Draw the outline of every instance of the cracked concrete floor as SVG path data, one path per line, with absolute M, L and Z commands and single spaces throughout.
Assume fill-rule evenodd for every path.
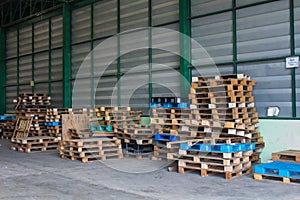
M 218 176 L 201 177 L 198 173 L 187 173 L 183 175 L 175 172 L 168 172 L 166 168 L 162 168 L 163 164 L 156 161 L 145 160 L 127 159 L 112 161 L 107 160 L 106 164 L 97 161 L 88 163 L 83 163 L 60 158 L 56 151 L 27 154 L 9 150 L 9 146 L 10 142 L 6 140 L 1 140 L 0 155 L 0 199 L 11 200 L 30 200 L 41 199 L 45 200 L 62 199 L 86 199 L 90 200 L 97 199 L 105 200 L 122 199 L 168 199 L 179 200 L 183 199 L 187 200 L 192 199 L 224 200 L 241 199 L 246 200 L 265 199 L 282 200 L 280 199 L 300 200 L 300 186 L 284 184 L 279 182 L 254 181 L 251 176 L 246 176 L 230 181 Z M 139 171 L 144 173 L 131 173 L 129 172 Z

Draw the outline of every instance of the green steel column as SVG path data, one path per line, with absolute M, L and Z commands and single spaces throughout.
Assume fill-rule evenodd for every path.
M 237 28 L 236 11 L 236 0 L 232 0 L 232 5 L 233 9 L 232 14 L 232 23 L 233 29 L 232 27 L 233 35 L 233 71 L 236 75 L 237 73 L 237 43 Z
M 48 56 L 49 57 L 48 64 L 48 94 L 51 98 L 52 92 L 52 87 L 51 89 L 52 81 L 52 45 L 51 40 L 52 36 L 51 35 L 52 29 L 51 25 L 52 21 L 51 18 L 49 18 L 48 23 L 49 23 L 48 26 L 48 43 L 49 47 L 48 51 L 49 49 Z
M 2 28 L 0 28 L 0 76 L 1 74 L 0 83 L 0 114 L 4 114 L 6 111 L 6 87 L 5 89 L 6 81 L 6 64 L 5 60 L 6 50 L 6 41 L 5 30 Z
M 93 42 L 94 38 L 94 3 L 92 3 L 91 6 L 91 26 L 90 30 L 91 34 L 90 36 L 91 42 L 90 46 L 91 54 L 91 61 L 90 59 L 91 65 L 91 70 L 90 74 L 91 84 L 91 107 L 94 108 L 95 108 L 95 100 L 94 83 L 94 51 L 93 53 L 94 46 Z
M 121 104 L 121 85 L 120 81 L 121 75 L 121 67 L 120 50 L 120 33 L 119 35 L 120 31 L 120 0 L 118 0 L 117 3 L 117 27 L 118 37 L 118 41 L 117 48 L 118 46 L 117 54 L 118 52 L 117 65 L 117 75 L 118 83 L 117 81 L 118 91 L 118 106 L 122 105 Z
M 148 35 L 148 46 L 149 46 L 148 50 L 148 54 L 149 74 L 149 86 L 148 84 L 149 90 L 149 104 L 151 101 L 153 91 L 152 78 L 152 52 L 153 54 L 152 47 L 152 30 L 153 29 L 149 28 Z M 149 0 L 148 3 L 148 26 L 151 27 L 152 27 L 152 0 Z
M 72 98 L 71 85 L 71 11 L 70 4 L 66 3 L 63 6 L 63 106 L 67 108 L 67 107 L 71 107 L 72 101 L 71 96 Z
M 181 97 L 183 100 L 187 100 L 188 98 L 189 91 L 191 79 L 191 70 L 190 66 L 191 56 L 191 49 L 190 38 L 191 34 L 190 27 L 190 19 L 189 21 L 190 13 L 190 0 L 180 0 L 179 3 L 180 28 L 180 34 L 181 32 L 180 41 L 180 75 L 181 73 L 180 82 L 180 93 Z
M 295 21 L 294 14 L 294 0 L 290 0 L 290 35 L 291 33 L 290 46 L 291 56 L 295 56 L 295 40 L 294 19 Z M 292 95 L 292 116 L 295 117 L 297 116 L 297 109 L 296 86 L 296 69 L 294 68 L 292 69 L 291 70 L 291 75 Z
M 17 97 L 19 96 L 20 86 L 19 87 L 20 79 L 20 75 L 19 70 L 20 72 L 19 68 L 20 70 L 20 61 L 19 57 L 20 53 L 20 32 L 18 27 L 17 32 L 17 67 L 16 65 L 17 69 Z
M 32 41 L 32 52 L 31 56 L 32 62 L 32 68 L 31 68 L 32 70 L 31 81 L 35 82 L 34 81 L 34 65 L 35 67 L 34 60 L 34 56 L 35 58 L 34 51 L 34 47 L 35 49 L 34 44 L 34 33 L 35 35 L 34 30 L 34 24 L 32 24 L 32 39 L 31 37 Z M 31 92 L 34 93 L 34 85 L 32 86 L 30 82 L 31 90 Z

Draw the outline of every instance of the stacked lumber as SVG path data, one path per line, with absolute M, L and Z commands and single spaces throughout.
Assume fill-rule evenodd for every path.
M 256 165 L 254 168 L 254 179 L 259 180 L 280 181 L 284 183 L 287 183 L 300 184 L 300 150 L 284 150 L 286 151 L 282 151 L 275 153 L 272 154 L 272 158 L 273 162 L 269 163 Z
M 72 160 L 80 160 L 84 163 L 85 163 L 92 160 L 102 160 L 102 161 L 115 158 L 120 159 L 123 157 L 122 151 L 121 144 L 120 140 L 116 138 L 108 139 L 110 138 L 89 138 L 85 139 L 74 139 L 62 141 L 59 142 L 59 149 L 60 155 L 62 159 L 68 158 Z
M 82 114 L 86 113 L 86 109 L 81 109 L 63 108 L 49 108 L 46 113 L 45 126 L 47 130 L 47 135 L 49 136 L 56 137 L 60 140 L 61 140 L 62 134 L 62 114 Z

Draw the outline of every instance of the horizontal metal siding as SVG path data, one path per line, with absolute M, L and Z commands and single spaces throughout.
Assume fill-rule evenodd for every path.
M 155 26 L 161 24 L 168 23 L 174 21 L 179 20 L 179 0 L 161 0 L 159 1 L 152 1 L 152 25 Z
M 51 102 L 52 106 L 61 107 L 63 107 L 63 83 L 61 82 L 52 82 L 51 85 Z
M 194 16 L 201 15 L 218 11 L 228 9 L 232 7 L 232 0 L 200 0 L 202 1 L 196 0 L 191 0 L 191 16 Z
M 102 77 L 98 83 L 98 79 L 94 79 L 96 91 L 95 94 L 95 106 L 106 106 L 117 105 L 118 98 L 117 93 L 118 90 L 117 77 Z
M 283 0 L 238 10 L 237 13 L 237 41 L 238 60 L 258 59 L 263 58 L 269 58 L 283 56 L 288 56 L 290 53 L 290 46 L 289 13 L 289 0 Z
M 236 6 L 243 6 L 251 4 L 266 1 L 264 0 L 236 0 Z
M 120 26 L 121 32 L 143 27 L 147 27 L 148 25 L 148 0 L 138 0 L 140 1 L 132 0 L 123 0 L 121 1 L 120 2 Z
M 99 38 L 107 36 L 116 34 L 117 32 L 117 17 L 118 19 L 117 12 L 117 0 L 105 0 L 94 4 L 94 9 L 93 30 L 94 34 L 93 37 L 95 38 Z
M 6 85 L 17 85 L 17 59 L 14 59 L 6 61 Z
M 203 65 L 211 63 L 211 57 L 215 63 L 219 63 L 231 61 L 233 60 L 233 56 L 232 23 L 232 12 L 227 12 L 225 13 L 219 14 L 196 19 L 192 20 L 191 25 L 192 26 L 191 33 L 192 39 L 196 40 L 192 44 L 192 64 L 195 66 Z M 204 52 L 207 51 L 208 55 Z
M 34 55 L 34 78 L 35 82 L 44 82 L 48 81 L 49 75 L 49 53 L 47 52 L 43 52 L 45 53 L 39 53 Z
M 11 30 L 6 33 L 6 58 L 8 59 L 13 57 L 17 57 L 17 30 Z
M 75 78 L 79 69 L 86 57 L 89 59 L 91 57 L 87 57 L 90 52 L 90 42 L 86 42 L 88 43 L 77 44 L 79 45 L 73 45 L 71 50 L 72 52 L 72 78 Z M 89 66 L 86 71 L 82 71 L 81 76 L 89 77 L 90 75 L 90 62 L 86 62 L 83 64 L 87 64 Z
M 278 106 L 281 108 L 280 117 L 292 117 L 291 80 L 291 71 L 285 68 L 285 62 L 279 61 L 267 61 L 269 62 L 252 63 L 248 64 L 244 64 L 238 65 L 238 73 L 244 73 L 250 75 L 253 80 L 257 81 L 257 83 L 253 90 L 253 94 L 255 98 L 256 106 L 258 110 L 260 116 L 264 117 L 266 116 L 266 112 L 265 108 L 269 106 Z
M 32 56 L 30 55 L 22 57 L 19 58 L 19 60 L 20 65 L 19 66 L 19 80 L 20 84 L 29 84 L 32 79 Z
M 15 109 L 15 103 L 12 102 L 14 101 L 12 100 L 17 99 L 17 86 L 9 86 L 11 87 L 6 87 L 6 112 L 9 113 L 13 113 Z
M 51 18 L 51 47 L 53 48 L 62 47 L 63 43 L 63 22 L 62 24 L 63 19 L 62 16 L 59 16 Z
M 19 54 L 22 55 L 28 54 L 32 53 L 32 26 L 25 26 L 27 27 L 20 28 L 19 31 Z
M 85 6 L 85 7 L 78 9 L 72 11 L 72 44 L 85 41 L 90 40 L 91 34 L 91 7 L 89 6 Z
M 50 49 L 49 48 L 49 20 L 44 20 L 40 22 L 35 24 L 34 27 L 34 52 L 42 51 Z
M 63 60 L 62 49 L 51 50 L 51 80 L 62 80 L 63 78 Z

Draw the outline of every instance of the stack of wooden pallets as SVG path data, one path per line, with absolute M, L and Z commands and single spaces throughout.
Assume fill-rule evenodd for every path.
M 140 159 L 144 157 L 152 157 L 153 149 L 152 142 L 152 138 L 154 134 L 154 130 L 152 126 L 150 125 L 133 124 L 129 124 L 123 129 L 124 133 L 118 133 L 118 136 L 121 138 L 123 146 L 123 152 L 125 157 L 135 157 L 138 159 Z
M 178 152 L 178 147 L 174 148 L 167 148 L 166 146 L 167 142 L 170 142 L 190 138 L 188 134 L 187 136 L 183 130 L 186 124 L 186 120 L 189 120 L 191 117 L 191 112 L 186 103 L 181 103 L 180 98 L 174 97 L 153 97 L 150 105 L 152 108 L 152 113 L 151 124 L 154 126 L 155 134 L 153 142 L 154 147 L 153 160 L 167 159 L 167 153 Z
M 194 77 L 191 88 L 191 92 L 189 96 L 191 115 L 189 120 L 185 120 L 185 124 L 182 129 L 177 133 L 187 135 L 189 140 L 183 141 L 179 137 L 180 146 L 179 152 L 168 153 L 168 159 L 178 161 L 178 172 L 183 173 L 188 169 L 201 171 L 201 175 L 206 176 L 209 172 L 225 174 L 225 179 L 231 179 L 251 171 L 252 162 L 259 162 L 258 156 L 252 156 L 260 153 L 260 150 L 257 151 L 257 147 L 264 144 L 262 139 L 257 131 L 258 123 L 258 116 L 255 106 L 252 91 L 255 81 L 251 80 L 249 76 L 242 74 L 235 75 L 222 75 L 216 76 Z
M 115 158 L 120 159 L 123 157 L 122 151 L 121 144 L 120 140 L 116 138 L 108 139 L 110 138 L 89 138 L 87 139 L 73 139 L 62 141 L 59 142 L 59 150 L 61 158 L 69 158 L 72 160 L 80 160 L 85 163 L 86 162 L 93 160 L 103 160 L 111 159 Z
M 24 93 L 19 95 L 18 100 L 15 100 L 16 104 L 15 116 L 20 117 L 31 117 L 32 119 L 32 124 L 31 124 L 29 136 L 47 136 L 47 130 L 45 126 L 45 120 L 47 108 L 51 106 L 50 100 L 51 98 L 45 94 L 39 94 L 35 93 L 31 94 Z
M 46 113 L 45 126 L 47 130 L 47 135 L 49 136 L 56 137 L 60 140 L 61 140 L 62 134 L 62 114 L 82 114 L 86 113 L 86 109 L 81 109 L 63 108 L 49 108 Z
M 265 180 L 280 181 L 284 183 L 287 183 L 300 184 L 300 150 L 287 150 L 285 151 L 278 152 L 272 154 L 272 158 L 273 162 L 257 165 L 254 168 L 254 179 L 259 180 Z
M 199 137 L 217 138 L 222 137 L 241 137 L 246 139 L 246 142 L 250 142 L 255 143 L 256 148 L 250 160 L 254 163 L 260 163 L 259 155 L 264 145 L 263 139 L 258 131 L 258 114 L 255 107 L 254 98 L 252 92 L 255 81 L 251 80 L 249 76 L 242 74 L 238 74 L 236 75 L 220 75 L 216 76 L 194 77 L 189 97 L 191 101 L 191 106 L 193 118 L 198 120 L 195 124 L 191 123 L 190 129 Z
M 54 137 L 42 136 L 37 136 L 35 137 L 19 137 L 15 139 L 12 140 L 12 142 L 11 149 L 17 151 L 29 153 L 39 151 L 37 152 L 43 151 L 56 150 L 57 148 L 58 143 L 58 139 Z
M 59 143 L 59 149 L 61 158 L 69 158 L 72 160 L 81 160 L 82 162 L 86 162 L 97 159 L 104 160 L 114 158 L 123 158 L 121 144 L 120 140 L 115 137 L 96 136 L 92 134 L 89 128 L 89 118 L 87 114 L 62 114 L 62 139 Z
M 11 139 L 11 138 L 13 134 L 16 121 L 15 116 L 0 116 L 0 131 L 1 139 Z

